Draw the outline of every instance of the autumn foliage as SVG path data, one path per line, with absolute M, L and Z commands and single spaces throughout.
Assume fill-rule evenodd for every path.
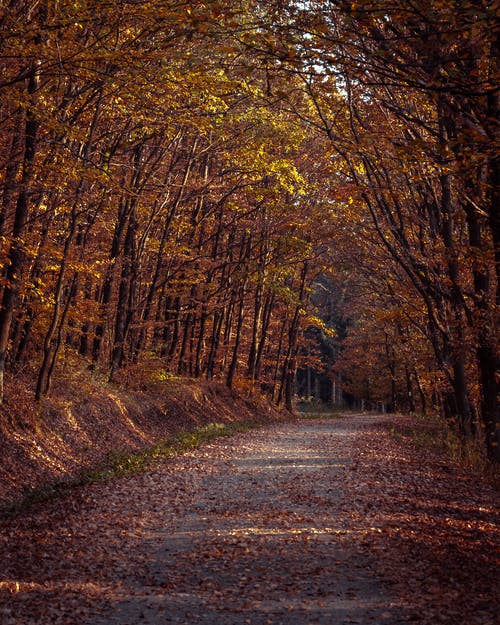
M 333 371 L 354 396 L 410 411 L 440 410 L 465 438 L 484 435 L 489 457 L 500 459 L 497 324 L 499 288 L 497 21 L 493 4 L 488 2 L 408 2 L 189 2 L 36 2 L 12 0 L 3 4 L 0 15 L 0 261 L 1 265 L 0 356 L 1 398 L 23 375 L 31 380 L 36 401 L 47 395 L 62 363 L 105 373 L 111 382 L 125 381 L 127 372 L 154 369 L 158 377 L 177 375 L 222 380 L 229 386 L 245 384 L 292 408 L 296 370 L 314 338 L 334 335 L 339 318 L 345 321 Z M 330 302 L 337 311 L 328 321 L 313 295 L 318 277 L 331 286 Z

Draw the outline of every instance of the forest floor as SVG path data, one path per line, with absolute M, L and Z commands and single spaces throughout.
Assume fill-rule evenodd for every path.
M 404 435 L 394 436 L 395 429 L 404 434 L 408 418 L 383 415 L 347 415 L 337 418 L 303 419 L 289 423 L 277 423 L 229 438 L 218 439 L 181 456 L 160 462 L 146 473 L 83 486 L 65 496 L 0 522 L 0 625 L 156 625 L 171 623 L 214 625 L 403 624 L 492 625 L 500 612 L 498 593 L 500 530 L 494 487 L 461 470 L 436 453 L 413 445 Z
M 138 454 L 172 440 L 180 434 L 217 424 L 233 427 L 243 424 L 271 423 L 291 418 L 291 414 L 273 407 L 267 399 L 245 389 L 229 390 L 225 384 L 177 377 L 158 380 L 158 371 L 134 371 L 115 385 L 109 383 L 96 373 L 74 367 L 56 380 L 49 397 L 38 403 L 33 401 L 32 381 L 37 375 L 25 375 L 9 385 L 9 393 L 0 407 L 0 517 L 5 510 L 61 492 L 77 483 L 87 481 L 96 472 L 113 468 L 119 459 L 130 454 Z

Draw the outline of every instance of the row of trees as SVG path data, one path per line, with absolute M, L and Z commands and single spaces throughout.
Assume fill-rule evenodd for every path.
M 500 242 L 498 128 L 498 16 L 496 3 L 481 0 L 414 3 L 410 0 L 355 2 L 333 1 L 327 2 L 287 3 L 286 12 L 279 21 L 282 38 L 285 32 L 296 49 L 293 60 L 287 63 L 289 71 L 300 77 L 315 107 L 310 122 L 330 139 L 332 177 L 350 185 L 353 210 L 340 207 L 337 214 L 352 247 L 342 246 L 334 261 L 338 270 L 348 257 L 358 265 L 354 273 L 357 294 L 364 293 L 364 300 L 356 305 L 356 323 L 337 369 L 363 380 L 367 395 L 382 362 L 391 386 L 389 396 L 395 404 L 398 379 L 403 381 L 408 407 L 415 407 L 416 388 L 422 409 L 431 398 L 466 437 L 474 436 L 479 428 L 484 429 L 489 457 L 500 460 L 499 369 L 498 334 Z
M 245 16 L 222 11 L 218 3 L 137 2 L 121 3 L 86 0 L 79 2 L 9 2 L 2 16 L 1 194 L 0 234 L 3 271 L 0 322 L 0 372 L 3 398 L 3 372 L 17 372 L 25 366 L 36 370 L 36 399 L 47 395 L 60 355 L 77 355 L 115 380 L 123 367 L 147 362 L 160 373 L 223 378 L 230 387 L 238 373 L 264 385 L 277 400 L 291 406 L 300 328 L 307 316 L 308 289 L 317 265 L 311 241 L 315 217 L 311 138 L 285 109 L 265 105 L 266 73 L 248 66 L 242 47 L 228 42 L 227 31 L 243 24 Z
M 73 354 L 117 380 L 123 367 L 156 363 L 161 372 L 223 378 L 230 387 L 240 375 L 291 407 L 297 361 L 319 362 L 311 347 L 303 348 L 305 328 L 312 324 L 325 345 L 333 329 L 315 315 L 310 296 L 315 284 L 330 291 L 330 319 L 347 335 L 334 368 L 356 396 L 414 410 L 437 406 L 466 438 L 485 431 L 489 457 L 500 460 L 500 434 L 497 325 L 499 300 L 500 227 L 498 213 L 498 23 L 495 4 L 486 0 L 394 1 L 204 1 L 64 2 L 9 0 L 1 13 L 0 257 L 3 268 L 0 319 L 0 381 L 5 373 L 35 367 L 37 399 L 47 394 L 60 354 Z

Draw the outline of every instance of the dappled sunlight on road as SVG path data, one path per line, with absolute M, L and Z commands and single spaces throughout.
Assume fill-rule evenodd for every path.
M 0 545 L 4 574 L 0 590 L 10 606 L 0 614 L 6 625 L 18 625 L 18 614 L 23 614 L 23 625 L 139 625 L 175 624 L 188 625 L 401 625 L 410 622 L 420 625 L 456 625 L 458 616 L 475 612 L 478 625 L 490 625 L 493 602 L 481 598 L 492 583 L 490 552 L 485 545 L 492 544 L 498 531 L 494 505 L 484 497 L 464 490 L 464 480 L 427 459 L 424 464 L 393 441 L 381 424 L 386 417 L 363 416 L 281 423 L 229 439 L 220 439 L 186 455 L 159 464 L 146 473 L 85 488 L 82 495 L 62 501 L 53 511 L 6 526 Z

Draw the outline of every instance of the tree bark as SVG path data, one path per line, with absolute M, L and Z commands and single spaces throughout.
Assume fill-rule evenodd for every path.
M 30 210 L 29 206 L 34 163 L 37 145 L 37 136 L 40 124 L 37 117 L 29 107 L 26 112 L 24 132 L 24 150 L 21 180 L 15 208 L 14 220 L 11 237 L 11 243 L 7 258 L 6 281 L 0 308 L 0 405 L 4 400 L 4 373 L 11 326 L 18 296 L 25 256 L 23 239 Z M 29 98 L 35 94 L 38 87 L 39 78 L 37 70 L 37 62 L 35 62 L 32 69 L 27 88 L 27 97 Z

